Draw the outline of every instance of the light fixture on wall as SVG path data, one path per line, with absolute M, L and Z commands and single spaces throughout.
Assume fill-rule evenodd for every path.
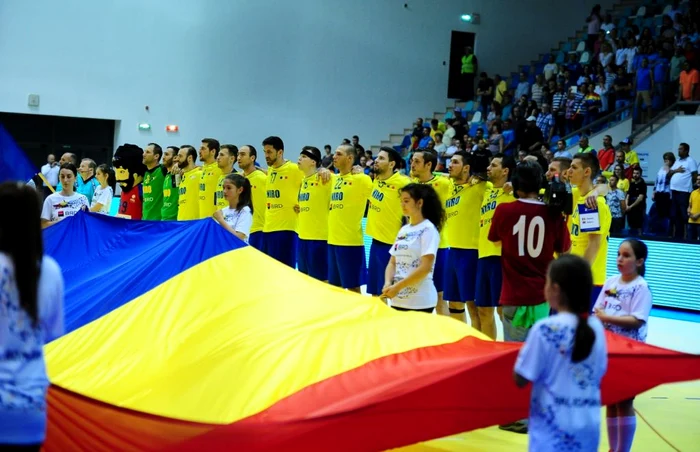
M 170 133 L 174 133 L 179 131 L 179 126 L 177 125 L 171 124 L 166 126 L 165 130 Z
M 139 123 L 138 125 L 138 129 L 142 131 L 147 131 L 151 130 L 151 126 L 149 123 L 145 123 Z
M 460 16 L 460 19 L 464 22 L 474 24 L 479 24 L 480 22 L 480 14 L 473 13 L 471 14 L 464 14 Z

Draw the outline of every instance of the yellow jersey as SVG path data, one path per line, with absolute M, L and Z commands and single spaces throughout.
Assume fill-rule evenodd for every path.
M 445 205 L 447 220 L 447 240 L 450 248 L 467 249 L 478 249 L 480 236 L 480 211 L 486 190 L 492 188 L 492 183 L 473 179 L 461 185 L 453 184 L 453 190 Z
M 290 231 L 296 231 L 298 216 L 294 208 L 296 206 L 301 182 L 304 176 L 297 164 L 290 161 L 287 161 L 277 168 L 269 167 L 266 182 L 266 210 L 263 232 Z
M 640 161 L 638 155 L 635 150 L 629 150 L 631 151 L 625 153 L 625 163 L 627 166 L 638 165 L 640 164 Z
M 480 228 L 478 248 L 479 258 L 501 255 L 501 242 L 492 242 L 487 238 L 491 227 L 493 216 L 498 205 L 506 203 L 514 202 L 515 198 L 512 193 L 505 193 L 502 187 L 500 188 L 486 188 L 480 210 Z
M 388 178 L 384 180 L 374 179 L 371 195 L 369 198 L 369 207 L 367 215 L 366 231 L 367 235 L 380 242 L 387 244 L 393 244 L 403 223 L 403 216 L 400 198 L 400 190 L 412 181 L 408 178 L 397 171 Z
M 207 218 L 212 216 L 217 209 L 215 201 L 215 193 L 217 189 L 217 185 L 221 171 L 216 162 L 205 165 L 201 168 L 201 174 L 199 188 L 199 218 Z
M 571 240 L 572 244 L 571 253 L 583 257 L 589 242 L 589 236 L 593 234 L 602 236 L 600 247 L 595 260 L 591 267 L 593 276 L 593 283 L 597 286 L 602 286 L 606 280 L 606 268 L 609 232 L 611 221 L 611 214 L 604 197 L 600 196 L 597 197 L 597 206 L 600 225 L 599 231 L 583 232 L 580 231 L 580 225 L 579 206 L 585 205 L 588 194 L 584 196 L 579 196 L 575 202 L 572 216 L 571 233 Z
M 689 204 L 689 208 L 690 214 L 695 215 L 700 214 L 700 188 L 699 188 L 691 192 L 690 197 Z M 693 224 L 700 224 L 700 218 L 694 220 L 689 217 L 688 223 Z
M 178 203 L 178 212 L 177 221 L 190 220 L 194 220 L 200 218 L 199 213 L 199 187 L 202 171 L 200 167 L 196 167 L 191 170 L 183 174 L 178 188 L 179 192 Z
M 628 179 L 619 179 L 618 181 L 617 188 L 621 190 L 626 194 L 629 189 L 630 183 Z
M 297 231 L 299 239 L 308 240 L 319 240 L 326 241 L 328 238 L 328 226 L 329 208 L 331 196 L 331 183 L 323 183 L 316 173 L 303 179 L 301 185 L 298 197 L 299 211 L 298 224 Z
M 333 175 L 331 182 L 332 186 L 328 220 L 328 244 L 343 246 L 362 246 L 364 241 L 361 222 L 367 205 L 367 199 L 372 189 L 372 180 L 366 174 L 353 174 L 349 173 L 345 175 Z
M 239 174 L 243 175 L 248 179 L 251 184 L 252 193 L 253 217 L 250 233 L 262 231 L 264 226 L 266 207 L 266 186 L 267 176 L 263 171 L 256 169 L 246 176 L 242 170 Z
M 454 185 L 451 178 L 444 176 L 435 176 L 434 174 L 433 178 L 425 182 L 422 182 L 416 178 L 414 178 L 414 182 L 432 186 L 435 190 L 444 208 L 446 203 L 452 192 Z M 447 232 L 448 228 L 445 224 L 440 232 L 440 241 L 439 248 L 443 249 L 448 247 Z
M 224 208 L 229 206 L 228 202 L 225 198 L 223 192 L 223 184 L 227 174 L 221 174 L 218 179 L 215 193 L 214 202 L 216 206 L 216 210 L 220 210 Z

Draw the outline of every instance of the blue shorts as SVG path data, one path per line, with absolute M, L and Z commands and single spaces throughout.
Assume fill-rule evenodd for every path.
M 389 251 L 393 245 L 384 243 L 373 239 L 371 246 L 369 256 L 367 286 L 367 293 L 377 296 L 381 295 L 384 284 L 385 275 L 385 271 L 391 257 Z
M 443 292 L 444 280 L 445 266 L 447 258 L 447 248 L 440 248 L 437 252 L 433 274 L 433 281 L 437 292 Z
M 249 245 L 259 250 L 264 252 L 264 234 L 261 230 L 250 234 L 248 240 Z
M 366 283 L 367 274 L 365 260 L 365 251 L 364 246 L 341 246 L 328 244 L 328 282 L 333 285 L 348 289 L 360 287 Z
M 299 271 L 321 281 L 326 281 L 328 278 L 328 257 L 327 242 L 323 240 L 311 240 L 299 239 L 297 247 L 297 266 Z
M 487 256 L 489 257 L 479 258 L 477 264 L 475 303 L 477 307 L 496 307 L 499 305 L 502 283 L 502 277 L 501 256 Z
M 478 250 L 474 249 L 466 249 L 452 248 L 448 251 L 444 276 L 444 299 L 448 301 L 466 302 L 475 300 L 478 254 Z
M 295 231 L 275 231 L 273 232 L 265 232 L 263 240 L 265 254 L 281 262 L 290 267 L 295 268 L 296 266 L 296 257 L 297 235 Z

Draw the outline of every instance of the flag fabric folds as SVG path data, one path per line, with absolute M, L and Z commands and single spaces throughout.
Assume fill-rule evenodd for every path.
M 344 291 L 312 279 L 219 232 L 226 232 L 212 221 L 173 223 L 139 222 L 83 214 L 47 229 L 46 236 L 56 242 L 47 248 L 65 267 L 67 304 L 71 306 L 73 331 L 46 346 L 47 366 L 52 386 L 49 392 L 49 421 L 46 450 L 384 450 L 526 417 L 529 391 L 516 388 L 511 375 L 520 344 L 492 342 L 470 327 L 445 317 L 395 311 L 375 299 Z M 622 400 L 666 382 L 700 379 L 700 357 L 665 350 L 609 334 L 608 339 L 610 357 L 609 370 L 602 384 L 605 403 Z M 116 273 L 117 291 L 103 285 L 110 273 Z
M 25 153 L 16 143 L 4 126 L 0 123 L 0 183 L 8 181 L 20 181 L 25 182 L 32 178 L 38 171 L 36 167 L 31 161 Z

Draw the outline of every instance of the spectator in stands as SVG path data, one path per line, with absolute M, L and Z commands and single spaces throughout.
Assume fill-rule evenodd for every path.
M 520 149 L 529 153 L 539 149 L 545 141 L 541 130 L 537 127 L 536 118 L 533 116 L 529 116 L 526 120 L 527 124 L 523 134 L 520 136 L 516 136 L 517 141 L 518 139 Z
M 578 78 L 576 82 L 576 86 L 580 89 L 583 84 L 590 83 L 592 75 L 591 70 L 591 66 L 587 65 L 583 67 L 583 72 Z
M 679 91 L 679 85 L 680 75 L 686 60 L 681 47 L 677 47 L 671 59 L 670 64 L 669 80 L 670 84 L 670 90 L 669 88 L 670 97 L 676 98 Z
M 422 130 L 422 136 L 419 142 L 418 147 L 419 148 L 427 148 L 429 142 L 432 141 L 431 134 L 431 129 L 429 126 L 425 126 Z
M 493 101 L 490 107 L 489 113 L 486 118 L 487 125 L 490 129 L 495 122 L 500 122 L 502 114 L 502 110 L 500 104 L 500 103 Z
M 679 83 L 679 100 L 684 101 L 693 101 L 700 100 L 700 91 L 698 88 L 698 83 L 700 83 L 700 76 L 697 70 L 691 67 L 690 63 L 687 61 L 683 63 L 683 70 L 680 74 Z M 686 115 L 694 114 L 697 109 L 697 105 L 687 105 L 682 107 Z
M 640 235 L 643 227 L 644 219 L 646 212 L 646 207 L 647 189 L 646 182 L 641 178 L 642 172 L 640 166 L 633 169 L 633 175 L 625 200 L 627 206 L 625 211 L 630 232 L 634 235 Z
M 660 104 L 661 109 L 667 107 L 667 94 L 669 87 L 669 71 L 670 61 L 667 55 L 667 51 L 662 50 L 653 65 L 653 71 L 654 89 L 653 94 L 659 96 Z
M 654 83 L 653 74 L 649 66 L 648 58 L 643 58 L 641 62 L 641 66 L 636 73 L 634 85 L 634 91 L 636 92 L 635 103 L 635 113 L 642 118 L 640 122 L 645 123 L 652 118 L 652 114 L 651 92 L 654 92 Z M 642 114 L 638 111 L 643 103 L 646 108 L 646 115 Z
M 555 123 L 554 129 L 554 133 L 560 136 L 566 135 L 566 115 L 565 117 L 566 109 L 567 95 L 565 89 L 564 83 L 557 83 L 556 90 L 553 95 L 552 104 L 552 111 Z
M 491 128 L 491 133 L 489 137 L 488 149 L 491 153 L 491 155 L 495 155 L 499 153 L 503 153 L 505 147 L 502 127 L 500 122 L 496 121 Z
M 333 171 L 332 167 L 333 161 L 333 155 L 331 155 L 331 147 L 328 143 L 324 147 L 325 155 L 322 160 L 321 166 L 330 170 Z
M 535 79 L 535 83 L 532 86 L 531 90 L 531 94 L 532 100 L 536 102 L 539 107 L 542 103 L 543 95 L 543 90 L 545 86 L 545 82 L 543 74 L 538 74 Z
M 601 24 L 600 29 L 604 31 L 608 34 L 614 29 L 615 29 L 615 25 L 613 22 L 612 15 L 610 14 L 606 14 L 605 18 Z
M 422 117 L 418 117 L 414 125 L 412 136 L 412 148 L 414 149 L 418 148 L 419 142 L 423 138 L 423 134 L 424 122 Z
M 632 170 L 635 166 L 639 166 L 640 163 L 638 155 L 632 148 L 631 150 L 632 141 L 630 138 L 626 138 L 621 141 L 620 145 L 620 149 L 625 153 L 625 177 L 630 178 L 632 174 Z
M 605 197 L 610 210 L 612 219 L 611 222 L 610 233 L 620 234 L 625 226 L 626 196 L 624 192 L 618 188 L 619 177 L 613 174 L 609 179 L 609 190 Z
M 438 155 L 438 171 L 444 171 L 447 166 L 446 165 L 445 154 L 447 150 L 447 146 L 443 141 L 443 135 L 441 132 L 437 132 L 434 137 L 434 150 Z
M 595 149 L 591 146 L 590 146 L 588 137 L 584 135 L 579 140 L 579 153 L 591 153 L 596 156 L 596 152 Z
M 536 122 L 537 126 L 542 132 L 543 137 L 545 142 L 548 143 L 551 141 L 554 131 L 554 127 L 555 123 L 553 115 L 550 112 L 550 105 L 546 103 L 542 103 L 542 110 L 537 116 Z
M 609 111 L 609 106 L 608 87 L 606 83 L 606 79 L 605 75 L 599 75 L 597 79 L 597 83 L 594 88 L 594 91 L 598 96 L 600 100 L 600 116 L 607 114 Z
M 352 144 L 355 148 L 357 152 L 358 155 L 364 154 L 365 150 L 363 146 L 359 143 L 359 136 L 355 135 L 352 138 Z
M 557 148 L 554 154 L 554 159 L 561 158 L 566 158 L 570 160 L 571 160 L 573 156 L 572 155 L 566 148 L 566 143 L 565 141 L 561 139 L 557 141 Z
M 601 100 L 599 95 L 595 91 L 593 84 L 587 83 L 581 86 L 584 97 L 583 102 L 585 109 L 583 125 L 584 127 L 596 121 L 599 116 L 601 105 Z
M 495 86 L 493 81 L 488 76 L 486 72 L 481 72 L 480 77 L 477 88 L 477 93 L 476 110 L 480 109 L 480 107 L 487 108 L 491 103 L 494 97 L 494 92 Z
M 558 73 L 558 66 L 555 62 L 555 56 L 550 54 L 548 61 L 548 63 L 544 66 L 543 71 L 544 79 L 548 82 L 556 77 Z
M 598 4 L 593 7 L 591 14 L 590 14 L 586 20 L 588 26 L 587 33 L 587 49 L 590 51 L 594 49 L 593 45 L 596 40 L 602 24 L 602 19 L 600 13 L 602 7 Z
M 613 60 L 614 56 L 612 47 L 609 42 L 606 41 L 601 44 L 601 50 L 598 56 L 598 61 L 601 66 L 604 67 L 608 66 Z
M 671 175 L 670 184 L 672 204 L 672 219 L 674 227 L 674 237 L 682 239 L 688 222 L 687 214 L 690 194 L 693 188 L 693 181 L 697 180 L 698 168 L 697 162 L 689 155 L 690 151 L 690 146 L 686 143 L 680 143 L 678 150 L 678 159 L 672 166 L 669 173 Z
M 580 93 L 576 92 L 572 86 L 569 91 L 566 106 L 566 110 L 567 132 L 570 133 L 580 129 L 582 125 L 585 113 L 583 99 L 584 101 L 584 96 Z
M 624 166 L 619 164 L 615 166 L 613 173 L 618 179 L 617 187 L 625 193 L 629 190 L 629 180 L 625 176 Z
M 632 97 L 632 81 L 625 71 L 624 67 L 620 66 L 619 65 L 616 79 L 613 83 L 613 89 L 615 93 L 615 110 L 618 110 L 630 104 Z M 625 118 L 629 115 L 626 113 L 621 117 Z
M 625 154 L 623 150 L 617 150 L 614 154 L 615 159 L 608 167 L 603 169 L 602 173 L 604 176 L 609 178 L 613 174 L 615 169 L 618 165 L 623 167 L 623 170 L 625 167 Z M 624 175 L 624 170 L 623 172 Z
M 696 179 L 696 184 L 697 188 L 691 193 L 687 212 L 688 216 L 687 239 L 692 241 L 696 241 L 700 240 L 700 175 Z
M 508 90 L 506 82 L 498 75 L 494 75 L 494 100 L 500 103 L 504 102 L 503 101 L 503 97 L 507 92 Z
M 543 154 L 548 165 L 554 160 L 554 153 L 544 145 L 543 145 L 540 151 Z
M 601 170 L 605 171 L 613 162 L 615 157 L 615 151 L 612 138 L 610 135 L 605 135 L 603 139 L 603 147 L 598 151 L 597 155 L 599 162 Z
M 571 78 L 577 79 L 582 72 L 582 65 L 580 64 L 578 54 L 575 52 L 571 52 L 569 55 L 569 61 L 565 64 L 566 71 L 564 72 L 568 72 Z M 564 74 L 560 71 L 559 75 L 564 77 Z
M 521 71 L 520 76 L 520 80 L 516 88 L 514 96 L 518 99 L 523 96 L 527 96 L 530 91 L 530 85 L 527 79 L 527 74 Z
M 652 199 L 654 204 L 655 220 L 652 225 L 652 232 L 657 233 L 668 233 L 668 225 L 671 215 L 671 200 L 670 177 L 668 174 L 675 161 L 675 155 L 671 152 L 667 152 L 662 155 L 664 163 L 657 173 L 655 184 L 653 190 Z M 661 225 L 658 224 L 660 221 Z
M 478 69 L 478 63 L 477 58 L 474 54 L 471 46 L 467 46 L 465 49 L 465 53 L 461 59 L 462 92 L 462 100 L 469 101 L 474 99 L 474 93 L 475 75 Z

